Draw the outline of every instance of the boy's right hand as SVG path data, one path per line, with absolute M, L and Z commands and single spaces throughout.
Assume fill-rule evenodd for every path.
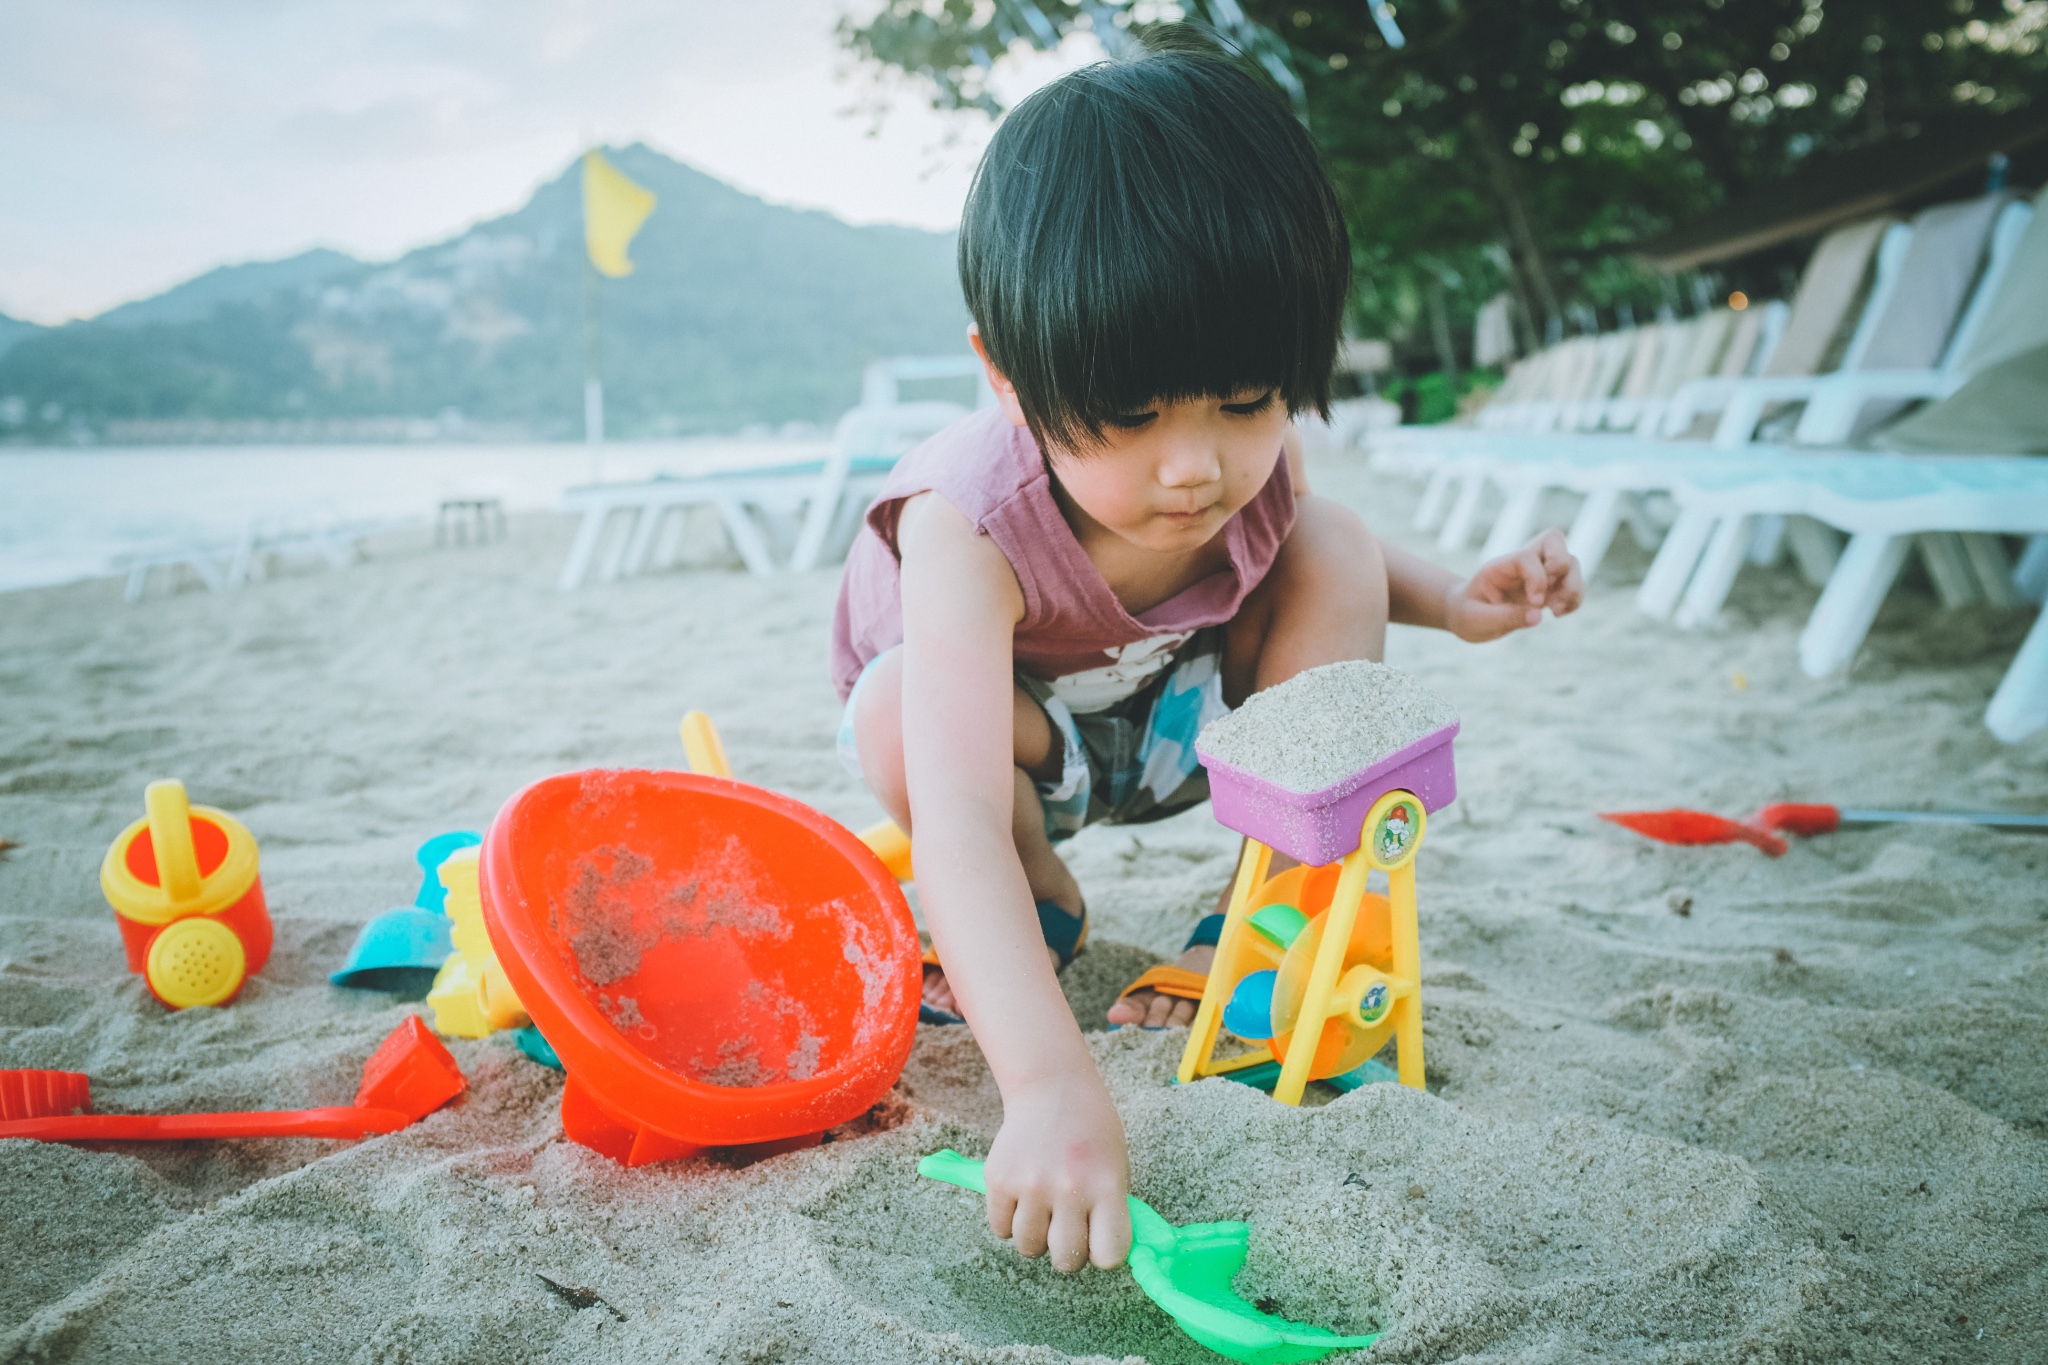
M 1053 1266 L 1065 1274 L 1091 1261 L 1099 1268 L 1110 1269 L 1124 1262 L 1133 1237 L 1128 1207 L 1128 1159 L 1123 1127 L 1102 1081 L 1092 1067 L 1084 1074 L 1052 1077 L 1004 1096 L 1006 1115 L 984 1166 L 989 1223 L 996 1236 L 1012 1241 L 1027 1258 L 1050 1253 Z

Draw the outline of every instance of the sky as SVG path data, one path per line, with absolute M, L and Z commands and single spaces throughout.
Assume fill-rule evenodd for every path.
M 915 87 L 854 64 L 833 35 L 845 0 L 32 0 L 0 7 L 0 313 L 49 324 L 92 315 L 226 263 L 283 257 L 319 245 L 382 260 L 515 208 L 590 142 L 643 142 L 774 202 L 825 209 L 851 221 L 952 228 L 989 126 L 978 114 L 938 115 Z M 1010 99 L 1095 54 L 1078 46 L 1013 67 L 1000 87 Z

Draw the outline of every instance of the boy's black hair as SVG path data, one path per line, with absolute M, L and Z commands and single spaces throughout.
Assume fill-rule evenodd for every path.
M 1024 99 L 998 128 L 977 170 L 964 210 L 957 255 L 963 291 L 993 364 L 1011 381 L 1042 448 L 1072 451 L 1099 442 L 1107 418 L 1163 401 L 1273 389 L 1291 412 L 1327 412 L 1330 379 L 1350 277 L 1350 247 L 1337 201 L 1307 134 L 1276 93 L 1226 55 L 1176 33 L 1138 58 L 1097 64 L 1065 76 Z

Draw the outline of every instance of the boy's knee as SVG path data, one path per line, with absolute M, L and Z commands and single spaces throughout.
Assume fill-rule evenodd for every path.
M 862 774 L 871 792 L 899 819 L 907 813 L 907 785 L 905 777 L 902 738 L 902 679 L 900 650 L 893 649 L 878 657 L 864 674 L 858 686 L 853 707 L 854 737 Z
M 1346 506 L 1321 498 L 1307 497 L 1298 504 L 1296 523 L 1274 564 L 1275 572 L 1284 572 L 1304 586 L 1342 591 L 1351 601 L 1384 599 L 1386 591 L 1385 561 L 1379 542 L 1357 514 Z

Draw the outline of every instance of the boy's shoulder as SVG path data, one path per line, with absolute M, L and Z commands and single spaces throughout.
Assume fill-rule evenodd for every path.
M 885 482 L 881 500 L 904 499 L 929 490 L 939 492 L 971 519 L 978 522 L 988 512 L 1048 476 L 1029 429 L 1013 425 L 999 407 L 978 409 L 927 438 L 900 459 Z

